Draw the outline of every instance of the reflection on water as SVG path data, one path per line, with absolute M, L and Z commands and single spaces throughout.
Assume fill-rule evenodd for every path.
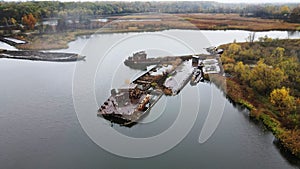
M 293 37 L 299 38 L 300 36 L 300 31 L 288 31 L 288 37 L 291 38 L 295 38 Z

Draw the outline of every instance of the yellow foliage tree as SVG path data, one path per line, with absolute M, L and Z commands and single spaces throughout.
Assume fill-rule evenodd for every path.
M 241 50 L 241 46 L 239 44 L 233 43 L 229 45 L 228 49 L 229 53 L 234 55 L 238 54 Z
M 236 72 L 237 76 L 242 82 L 247 83 L 249 81 L 250 75 L 250 69 L 249 65 L 246 64 L 245 66 L 243 63 L 244 62 L 238 62 L 234 67 L 234 71 Z
M 265 64 L 263 60 L 260 60 L 257 64 L 257 66 L 251 70 L 251 72 L 249 76 L 250 86 L 254 87 L 257 91 L 263 93 L 267 94 L 273 90 L 273 89 L 278 88 L 281 84 L 287 77 L 284 73 L 280 68 L 274 68 Z
M 29 29 L 33 30 L 37 21 L 37 20 L 31 13 L 27 15 L 24 15 L 22 18 L 23 25 L 24 23 Z
M 289 7 L 285 5 L 286 6 L 282 6 L 280 9 L 280 13 L 283 14 L 287 14 L 291 12 L 290 8 Z
M 290 92 L 289 88 L 282 87 L 281 89 L 275 89 L 271 92 L 270 97 L 270 102 L 279 109 L 283 116 L 286 113 L 284 112 L 289 112 L 295 110 L 296 108 L 295 103 L 296 105 L 296 101 L 294 97 L 290 95 Z
M 13 17 L 11 18 L 10 19 L 11 24 L 16 25 L 17 22 L 16 19 L 14 19 Z

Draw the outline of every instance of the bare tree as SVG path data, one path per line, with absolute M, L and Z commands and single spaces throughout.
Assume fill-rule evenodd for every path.
M 249 33 L 249 35 L 247 39 L 248 39 L 250 43 L 253 43 L 255 38 L 255 34 L 257 33 L 253 32 L 251 33 Z

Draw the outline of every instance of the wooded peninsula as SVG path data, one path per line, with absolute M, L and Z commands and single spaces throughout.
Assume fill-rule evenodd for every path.
M 229 98 L 235 102 L 244 106 L 250 110 L 250 115 L 253 119 L 260 120 L 269 128 L 282 144 L 286 148 L 293 154 L 300 157 L 300 108 L 300 66 L 299 62 L 300 56 L 300 52 L 299 47 L 300 43 L 300 39 L 273 39 L 266 37 L 260 37 L 258 42 L 233 43 L 219 46 L 225 51 L 221 57 L 224 69 L 227 74 L 227 77 L 215 75 L 211 77 L 213 81 L 225 91 Z M 227 82 L 223 85 L 221 82 Z

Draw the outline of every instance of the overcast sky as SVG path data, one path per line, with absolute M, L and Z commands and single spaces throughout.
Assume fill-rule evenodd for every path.
M 194 1 L 213 1 L 225 3 L 257 3 L 300 3 L 300 0 L 268 0 L 191 0 Z M 114 1 L 112 0 L 58 0 L 60 1 L 82 1 L 80 2 L 89 1 Z M 6 1 L 32 1 L 30 0 L 3 0 Z M 160 0 L 137 0 L 140 1 L 162 1 Z M 119 1 L 136 1 L 134 0 L 116 0 Z M 165 1 L 176 1 L 174 0 L 162 0 Z M 182 0 L 185 1 L 192 1 L 190 0 Z M 46 1 L 50 1 L 52 0 L 48 0 Z M 57 0 L 53 0 L 56 1 L 58 1 Z

